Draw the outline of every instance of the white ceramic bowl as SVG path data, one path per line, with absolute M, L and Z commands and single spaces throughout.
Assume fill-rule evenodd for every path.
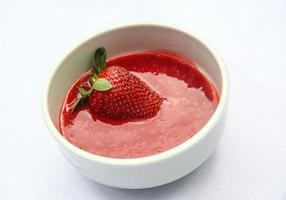
M 228 99 L 228 89 L 229 87 L 228 76 L 224 63 L 215 50 L 204 40 L 188 31 L 183 31 L 172 27 L 157 25 L 131 25 L 117 28 L 100 33 L 84 41 L 69 52 L 64 58 L 54 69 L 50 76 L 44 89 L 44 93 L 42 102 L 44 119 L 51 133 L 58 143 L 67 159 L 84 175 L 98 182 L 109 186 L 132 189 L 139 188 L 147 188 L 162 185 L 173 181 L 189 173 L 202 164 L 210 155 L 214 150 L 223 132 L 226 116 L 226 111 Z M 206 75 L 214 82 L 220 93 L 220 101 L 216 110 L 212 117 L 202 129 L 190 139 L 172 149 L 159 154 L 140 158 L 126 159 L 117 159 L 99 156 L 84 151 L 73 145 L 60 134 L 59 129 L 59 112 L 65 96 L 70 87 L 79 76 L 88 69 L 89 61 L 95 49 L 103 45 L 107 50 L 109 58 L 122 54 L 139 51 L 156 49 L 173 51 L 195 62 Z

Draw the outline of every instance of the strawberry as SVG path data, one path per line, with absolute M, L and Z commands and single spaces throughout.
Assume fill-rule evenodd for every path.
M 93 73 L 90 78 L 91 88 L 87 90 L 81 87 L 78 88 L 81 97 L 75 102 L 74 109 L 87 102 L 89 107 L 90 112 L 100 116 L 112 119 L 136 119 L 149 118 L 155 115 L 159 110 L 162 103 L 163 99 L 145 83 L 136 76 L 127 71 L 125 68 L 118 66 L 111 66 L 106 68 L 106 53 L 105 49 L 101 47 L 102 48 L 97 49 L 95 53 L 93 65 Z
M 88 101 L 90 110 L 98 115 L 103 116 L 109 118 L 123 119 L 128 118 L 134 119 L 139 118 L 148 118 L 153 116 L 159 111 L 162 100 L 159 95 L 155 92 L 147 85 L 137 77 L 129 72 L 124 68 L 117 66 L 112 66 L 105 69 L 99 76 L 99 78 L 103 78 L 108 80 L 112 84 L 112 88 L 109 90 L 101 92 L 97 91 L 93 91 L 89 97 Z

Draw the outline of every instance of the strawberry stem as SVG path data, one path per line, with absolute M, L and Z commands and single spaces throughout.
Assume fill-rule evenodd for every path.
M 95 83 L 96 79 L 98 79 L 98 76 L 94 73 L 93 73 L 90 78 L 90 82 L 91 86 Z

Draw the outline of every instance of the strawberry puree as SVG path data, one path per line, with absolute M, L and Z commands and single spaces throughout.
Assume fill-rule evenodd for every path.
M 108 66 L 115 65 L 124 67 L 137 76 L 146 83 L 164 99 L 160 110 L 156 116 L 152 118 L 138 121 L 114 120 L 103 119 L 93 115 L 88 111 L 87 104 L 72 114 L 69 109 L 70 105 L 75 101 L 78 94 L 77 87 L 86 83 L 91 72 L 85 72 L 80 78 L 71 88 L 63 105 L 60 117 L 60 128 L 63 136 L 76 146 L 91 153 L 103 156 L 118 158 L 132 158 L 148 156 L 163 152 L 176 146 L 191 138 L 195 134 L 205 125 L 215 110 L 219 100 L 218 94 L 215 88 L 209 80 L 199 72 L 192 62 L 170 53 L 162 52 L 145 52 L 118 57 L 108 61 Z

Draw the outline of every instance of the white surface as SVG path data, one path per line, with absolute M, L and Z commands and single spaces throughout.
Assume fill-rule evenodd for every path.
M 215 199 L 286 199 L 286 138 L 285 123 L 286 105 L 285 101 L 286 81 L 285 77 L 286 71 L 286 0 L 260 1 L 179 1 L 146 1 L 142 2 L 128 1 L 121 2 L 87 0 L 77 1 L 12 1 L 0 1 L 0 55 L 1 61 L 0 86 L 1 90 L 0 107 L 0 159 L 0 199 L 66 199 L 70 200 L 77 199 L 198 199 L 202 200 Z M 225 134 L 213 156 L 199 169 L 182 179 L 171 184 L 153 189 L 132 191 L 109 188 L 95 183 L 78 174 L 60 153 L 56 143 L 49 134 L 43 122 L 40 111 L 40 101 L 41 89 L 51 67 L 65 52 L 82 38 L 108 27 L 133 21 L 144 22 L 169 22 L 189 27 L 210 40 L 222 54 L 229 68 L 232 86 L 229 119 Z

